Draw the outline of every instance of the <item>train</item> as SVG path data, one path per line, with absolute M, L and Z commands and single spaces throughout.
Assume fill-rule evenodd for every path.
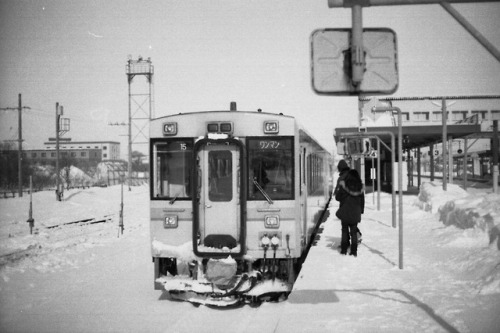
M 258 111 L 238 111 L 233 101 L 228 110 L 202 111 L 175 114 L 154 119 L 150 122 L 150 231 L 155 289 L 167 291 L 172 298 L 205 305 L 224 306 L 243 303 L 258 304 L 264 301 L 282 300 L 288 297 L 309 247 L 314 240 L 313 232 L 324 219 L 331 196 L 332 157 L 294 117 L 282 114 Z

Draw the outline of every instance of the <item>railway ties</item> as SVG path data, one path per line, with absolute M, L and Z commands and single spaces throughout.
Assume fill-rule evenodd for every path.
M 0 267 L 10 263 L 22 260 L 33 255 L 43 254 L 46 247 L 53 251 L 53 244 L 61 244 L 56 247 L 63 248 L 85 242 L 89 235 L 101 232 L 106 232 L 105 224 L 114 220 L 114 214 L 110 214 L 100 217 L 86 218 L 74 221 L 65 222 L 47 226 L 38 227 L 45 230 L 50 230 L 50 237 L 39 237 L 35 236 L 41 232 L 39 231 L 33 235 L 33 241 L 28 245 L 21 249 L 11 249 L 10 252 L 0 254 Z M 103 227 L 95 228 L 91 228 L 91 226 L 103 224 Z M 79 237 L 82 239 L 75 241 L 74 239 Z M 84 229 L 74 227 L 84 227 Z M 108 232 L 110 237 L 112 233 Z
M 44 227 L 47 229 L 52 229 L 68 225 L 78 224 L 83 225 L 90 224 L 105 223 L 111 221 L 114 214 L 110 214 L 100 218 L 91 218 L 79 220 L 68 222 L 58 224 Z

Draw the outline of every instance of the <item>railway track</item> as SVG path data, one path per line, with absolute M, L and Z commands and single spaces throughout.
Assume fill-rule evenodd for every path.
M 45 248 L 50 248 L 51 251 L 58 248 L 63 248 L 85 242 L 88 238 L 89 235 L 101 232 L 107 233 L 112 228 L 106 228 L 104 225 L 113 221 L 116 214 L 110 214 L 97 218 L 90 218 L 67 222 L 44 227 L 42 228 L 46 230 L 52 230 L 47 242 L 38 242 L 29 245 L 25 248 L 2 254 L 0 254 L 0 268 L 8 263 L 16 262 L 36 254 L 43 254 Z M 78 238 L 82 239 L 79 241 L 69 241 Z M 103 224 L 102 227 L 95 227 L 99 224 Z M 85 226 L 85 229 L 80 228 Z M 111 232 L 108 233 L 111 237 Z

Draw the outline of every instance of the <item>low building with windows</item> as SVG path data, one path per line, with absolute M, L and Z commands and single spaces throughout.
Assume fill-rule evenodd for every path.
M 75 160 L 80 165 L 96 166 L 98 164 L 103 161 L 113 161 L 120 160 L 120 143 L 113 141 L 71 141 L 71 139 L 64 138 L 59 141 L 59 157 L 61 162 L 66 159 Z M 44 143 L 45 148 L 41 149 L 23 150 L 23 158 L 31 163 L 37 163 L 47 165 L 55 165 L 57 157 L 55 140 L 49 139 L 49 141 Z
M 60 140 L 59 145 L 60 151 L 68 151 L 71 157 L 85 158 L 86 156 L 81 154 L 86 152 L 93 153 L 97 150 L 101 152 L 100 160 L 104 161 L 115 160 L 120 160 L 120 143 L 115 141 L 71 141 L 71 139 L 66 139 L 64 140 Z M 55 151 L 56 147 L 56 142 L 54 138 L 49 138 L 49 141 L 44 143 L 45 149 L 47 151 Z
M 60 149 L 59 154 L 61 160 L 69 158 L 75 160 L 79 162 L 86 162 L 89 164 L 93 164 L 97 165 L 102 159 L 102 153 L 101 149 L 84 149 L 80 150 Z M 55 165 L 56 161 L 56 150 L 39 149 L 35 150 L 23 150 L 23 159 L 27 160 L 33 163 L 37 163 L 45 165 Z

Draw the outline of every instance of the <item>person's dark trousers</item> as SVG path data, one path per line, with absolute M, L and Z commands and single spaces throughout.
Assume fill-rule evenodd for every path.
M 358 239 L 357 234 L 358 231 L 357 224 L 353 225 L 351 225 L 349 226 L 349 230 L 351 238 L 351 247 L 350 254 L 356 256 L 357 256 Z
M 341 242 L 341 254 L 345 254 L 347 253 L 347 249 L 349 246 L 349 226 L 347 223 L 343 222 L 341 222 L 342 229 Z

